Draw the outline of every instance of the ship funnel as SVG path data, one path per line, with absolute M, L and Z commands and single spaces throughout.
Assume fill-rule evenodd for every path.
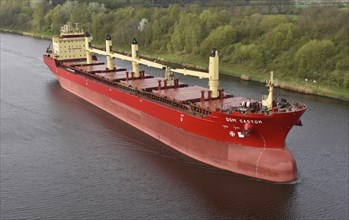
M 111 53 L 112 49 L 112 45 L 111 36 L 108 34 L 107 33 L 106 40 L 106 46 L 107 62 L 107 66 L 108 70 L 113 70 L 114 68 L 114 62 L 113 64 Z
M 138 43 L 136 39 L 134 38 L 133 38 L 131 46 L 132 58 L 132 66 L 134 74 L 135 79 L 140 77 L 139 68 L 139 63 L 137 62 L 139 59 Z
M 86 32 L 85 35 L 85 44 L 86 56 L 86 60 L 87 64 L 91 64 L 92 62 L 92 54 L 90 50 L 91 48 L 91 42 L 92 38 L 90 33 L 88 32 Z
M 219 81 L 219 58 L 217 49 L 213 48 L 210 53 L 209 62 L 209 87 L 212 92 L 211 97 L 213 98 L 217 98 L 219 95 L 218 91 Z

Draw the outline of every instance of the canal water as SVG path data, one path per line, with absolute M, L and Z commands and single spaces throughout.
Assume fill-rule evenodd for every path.
M 297 161 L 299 172 L 299 180 L 293 184 L 277 184 L 267 183 L 217 169 L 196 161 L 181 154 L 74 95 L 62 89 L 53 75 L 42 61 L 42 55 L 50 41 L 9 34 L 1 33 L 1 144 L 0 159 L 1 219 L 180 219 L 348 219 L 348 103 L 320 97 L 295 93 L 277 89 L 276 94 L 289 100 L 297 100 L 308 105 L 308 109 L 302 118 L 303 127 L 293 127 L 286 141 Z M 221 77 L 221 84 L 226 91 L 237 96 L 260 97 L 268 91 L 263 84 L 242 81 L 231 77 Z M 186 76 L 183 81 L 207 86 L 207 81 L 202 81 Z

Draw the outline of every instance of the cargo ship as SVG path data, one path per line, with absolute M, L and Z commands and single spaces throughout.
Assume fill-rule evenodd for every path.
M 182 68 L 175 68 L 160 62 L 144 58 L 139 53 L 138 43 L 136 39 L 131 40 L 131 54 L 113 51 L 111 37 L 107 35 L 105 43 L 105 49 L 99 49 L 91 45 L 92 37 L 90 33 L 81 31 L 77 25 L 69 23 L 61 28 L 60 36 L 54 36 L 50 45 L 43 56 L 43 60 L 56 77 L 63 88 L 111 114 L 178 151 L 192 158 L 218 168 L 258 179 L 272 182 L 283 183 L 294 182 L 297 178 L 297 167 L 294 157 L 286 145 L 285 140 L 291 128 L 296 125 L 302 125 L 300 118 L 307 108 L 304 104 L 288 101 L 286 99 L 274 100 L 273 91 L 275 84 L 272 71 L 270 78 L 267 82 L 268 94 L 258 99 L 239 97 L 226 93 L 219 85 L 219 58 L 217 49 L 210 51 L 208 72 Z M 208 79 L 208 88 L 195 85 L 190 85 L 180 82 L 174 73 Z M 165 76 L 158 77 L 141 69 L 145 66 L 162 69 Z M 132 62 L 132 68 L 127 69 L 117 65 L 113 62 L 115 58 Z M 105 57 L 105 63 L 97 59 L 97 54 Z

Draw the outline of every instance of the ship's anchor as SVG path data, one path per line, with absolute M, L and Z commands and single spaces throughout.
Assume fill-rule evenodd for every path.
M 247 123 L 246 124 L 245 122 L 244 127 L 242 131 L 242 134 L 245 136 L 249 136 L 253 128 L 253 126 L 251 124 Z

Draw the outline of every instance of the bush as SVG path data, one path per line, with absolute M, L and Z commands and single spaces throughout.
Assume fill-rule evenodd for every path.
M 318 79 L 326 72 L 330 72 L 334 70 L 334 63 L 332 59 L 335 52 L 335 46 L 333 42 L 329 40 L 311 40 L 305 44 L 296 52 L 295 57 L 295 61 L 297 65 L 298 74 L 302 77 L 312 78 L 314 79 Z

